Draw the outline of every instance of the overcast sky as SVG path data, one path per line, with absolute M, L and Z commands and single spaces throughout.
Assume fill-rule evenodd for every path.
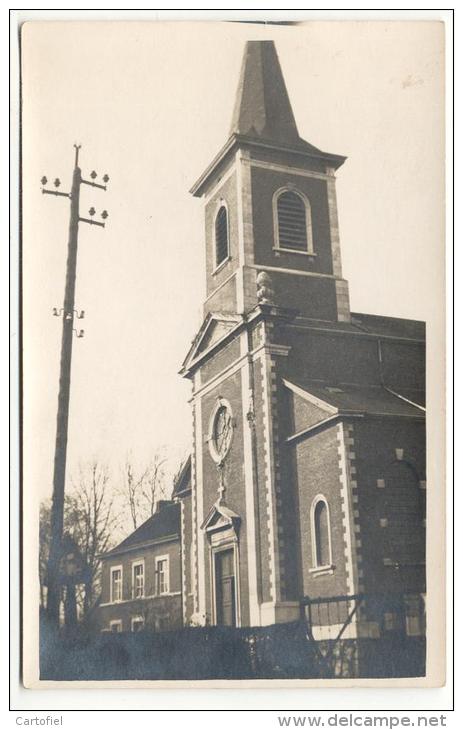
M 68 474 L 93 456 L 109 464 L 116 475 L 128 451 L 140 465 L 159 447 L 166 447 L 173 464 L 188 451 L 191 439 L 190 386 L 176 373 L 201 322 L 201 305 L 204 294 L 204 243 L 202 203 L 187 191 L 227 139 L 244 44 L 247 39 L 274 39 L 301 137 L 324 150 L 349 157 L 338 173 L 337 188 L 344 276 L 349 279 L 352 310 L 426 320 L 431 338 L 441 322 L 443 281 L 442 28 L 438 23 L 323 22 L 284 27 L 231 23 L 28 23 L 23 34 L 24 218 L 24 331 L 25 459 L 27 488 L 45 497 L 51 494 L 62 322 L 51 315 L 52 308 L 63 304 L 69 202 L 40 194 L 40 176 L 61 177 L 63 189 L 69 189 L 73 163 L 73 142 L 82 143 L 81 166 L 85 177 L 92 170 L 110 175 L 109 192 L 82 188 L 82 210 L 108 208 L 110 215 L 106 229 L 80 225 L 76 307 L 85 310 L 85 337 L 74 341 L 69 438 Z

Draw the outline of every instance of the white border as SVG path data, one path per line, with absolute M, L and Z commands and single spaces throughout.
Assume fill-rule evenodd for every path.
M 393 689 L 395 682 L 388 682 L 388 688 L 350 689 L 348 682 L 333 690 L 323 683 L 323 689 L 287 689 L 263 688 L 258 692 L 229 690 L 233 683 L 218 683 L 219 688 L 212 690 L 161 689 L 154 691 L 127 691 L 127 683 L 121 681 L 117 693 L 109 689 L 90 690 L 80 683 L 72 683 L 73 689 L 24 690 L 19 678 L 19 580 L 18 485 L 19 455 L 17 441 L 18 420 L 15 405 L 17 401 L 17 353 L 12 351 L 12 445 L 11 449 L 12 491 L 11 510 L 12 514 L 11 551 L 12 577 L 12 601 L 11 626 L 13 635 L 11 705 L 17 715 L 29 712 L 35 715 L 55 710 L 63 715 L 68 728 L 77 728 L 82 718 L 66 710 L 105 710 L 105 721 L 124 726 L 130 717 L 114 710 L 146 710 L 187 707 L 191 710 L 209 708 L 210 712 L 198 715 L 203 730 L 216 727 L 219 720 L 225 730 L 235 725 L 237 719 L 217 709 L 247 710 L 252 708 L 266 711 L 252 714 L 253 728 L 267 728 L 276 723 L 276 713 L 293 712 L 321 712 L 329 706 L 331 713 L 338 711 L 345 713 L 351 709 L 359 715 L 366 711 L 376 714 L 388 715 L 388 708 L 394 707 L 398 716 L 404 710 L 408 713 L 446 712 L 452 705 L 451 668 L 451 637 L 449 632 L 447 643 L 448 682 L 446 687 L 435 689 Z M 382 8 L 296 10 L 250 10 L 242 8 L 223 10 L 149 10 L 115 10 L 33 9 L 30 2 L 27 9 L 12 10 L 11 40 L 12 44 L 12 164 L 11 175 L 15 191 L 18 178 L 17 150 L 18 142 L 17 101 L 19 94 L 17 78 L 17 25 L 27 20 L 154 20 L 253 20 L 265 18 L 269 20 L 337 20 L 363 20 L 442 21 L 446 28 L 446 80 L 448 89 L 452 88 L 453 78 L 451 37 L 453 32 L 453 20 L 451 10 L 444 8 L 390 10 Z M 448 243 L 446 265 L 448 286 L 447 295 L 447 371 L 449 387 L 447 397 L 447 423 L 449 438 L 446 457 L 448 481 L 451 486 L 453 449 L 450 437 L 452 431 L 452 330 L 453 326 L 452 301 L 452 257 L 453 207 L 451 197 L 452 183 L 452 98 L 449 92 L 446 97 L 447 123 L 447 179 L 448 201 L 446 214 Z M 11 200 L 12 222 L 12 330 L 17 328 L 17 285 L 14 275 L 18 268 L 17 244 L 18 236 L 14 228 L 18 207 L 14 192 Z M 450 552 L 447 566 L 448 626 L 452 625 L 452 557 Z M 461 727 L 462 710 L 447 718 L 447 727 Z M 456 311 L 463 314 L 463 291 L 461 287 L 457 294 Z M 453 515 L 452 494 L 449 488 L 447 496 L 449 526 Z M 168 722 L 183 721 L 184 716 L 170 713 L 163 715 Z M 456 43 L 456 63 L 462 60 L 463 45 Z M 461 253 L 456 250 L 456 265 L 461 268 Z M 141 723 L 149 717 L 137 713 L 137 718 Z M 6 77 L 7 62 L 4 43 L 5 62 L 2 67 Z M 460 491 L 456 496 L 458 507 L 463 499 Z M 463 548 L 461 531 L 458 536 L 460 552 Z M 461 425 L 457 425 L 457 437 L 462 438 Z M 6 634 L 7 620 L 5 616 L 2 626 Z M 189 720 L 194 728 L 194 716 L 190 714 Z M 1 442 L 5 451 L 7 442 L 5 437 Z M 1 269 L 6 278 L 7 265 Z M 460 403 L 461 391 L 458 387 L 457 396 Z M 2 288 L 6 300 L 7 285 Z M 6 371 L 6 357 L 1 361 Z M 3 534 L 6 549 L 6 530 Z M 4 601 L 1 610 L 7 611 Z M 6 245 L 2 250 L 6 258 Z M 6 230 L 6 216 L 3 221 Z

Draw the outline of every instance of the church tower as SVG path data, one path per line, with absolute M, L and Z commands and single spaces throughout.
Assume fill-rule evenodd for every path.
M 227 311 L 246 314 L 259 302 L 256 277 L 261 272 L 266 289 L 271 289 L 273 304 L 294 308 L 315 319 L 349 322 L 348 286 L 342 275 L 335 187 L 335 172 L 344 163 L 345 157 L 323 152 L 300 138 L 273 41 L 251 41 L 246 45 L 228 141 L 190 191 L 205 200 L 205 228 L 207 263 L 207 296 L 204 312 Z
M 180 372 L 192 382 L 192 425 L 191 486 L 178 495 L 182 505 L 183 620 L 240 626 L 265 625 L 298 619 L 301 597 L 350 595 L 384 586 L 413 586 L 418 595 L 424 592 L 424 523 L 419 507 L 425 484 L 424 369 L 424 327 L 422 323 L 350 313 L 348 285 L 342 274 L 334 175 L 346 158 L 317 149 L 299 136 L 274 44 L 269 41 L 251 41 L 246 44 L 229 139 L 190 191 L 204 201 L 207 288 L 203 321 Z M 402 484 L 400 510 L 396 508 L 390 484 Z M 363 616 L 363 626 L 376 625 L 373 619 Z

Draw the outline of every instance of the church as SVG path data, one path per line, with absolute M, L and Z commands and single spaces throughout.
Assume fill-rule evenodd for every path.
M 192 445 L 190 457 L 174 487 L 171 505 L 163 505 L 139 531 L 103 557 L 103 602 L 100 608 L 101 626 L 107 630 L 109 612 L 116 630 L 131 630 L 116 614 L 123 611 L 129 623 L 132 602 L 163 602 L 164 627 L 196 624 L 262 626 L 299 620 L 303 599 L 347 599 L 366 597 L 349 622 L 349 636 L 377 636 L 403 618 L 409 635 L 424 634 L 426 459 L 425 390 L 425 323 L 350 311 L 349 284 L 343 276 L 336 196 L 336 175 L 342 174 L 343 156 L 322 151 L 300 137 L 273 41 L 250 41 L 246 44 L 229 137 L 190 191 L 203 202 L 207 289 L 202 322 L 179 372 L 191 382 Z M 378 610 L 376 595 L 408 595 L 406 616 Z M 318 637 L 341 620 L 319 612 Z M 145 619 L 136 614 L 137 630 Z

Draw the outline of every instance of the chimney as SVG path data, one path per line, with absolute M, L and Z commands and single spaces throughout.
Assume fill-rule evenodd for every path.
M 156 513 L 158 513 L 167 506 L 172 504 L 172 500 L 164 500 L 162 499 L 157 501 L 156 508 Z

